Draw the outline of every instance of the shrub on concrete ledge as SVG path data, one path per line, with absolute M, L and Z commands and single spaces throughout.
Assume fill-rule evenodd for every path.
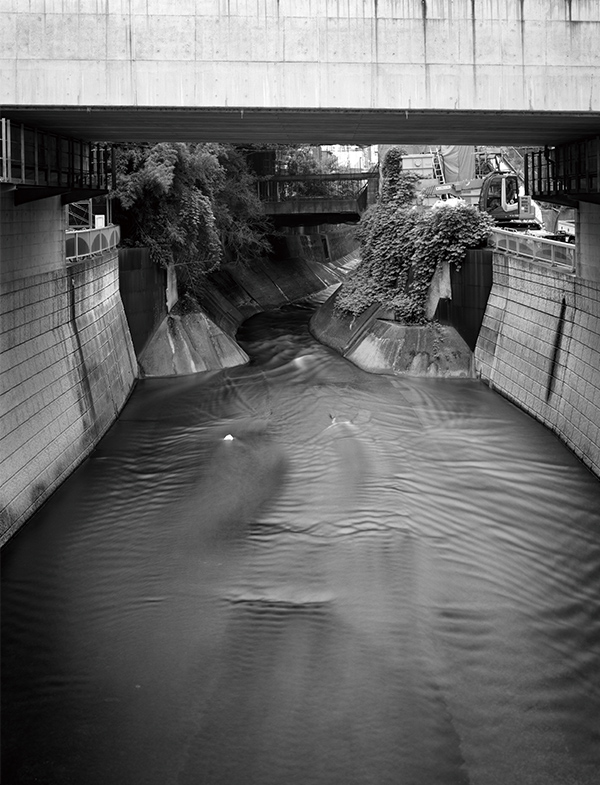
M 485 245 L 494 225 L 493 220 L 485 213 L 463 203 L 424 212 L 393 201 L 381 201 L 364 214 L 357 234 L 361 249 L 361 262 L 344 284 L 336 300 L 336 310 L 357 315 L 375 303 L 393 312 L 396 319 L 407 324 L 422 324 L 426 322 L 425 309 L 429 287 L 436 269 L 445 261 L 461 267 L 467 249 Z
M 387 302 L 394 293 L 406 291 L 416 236 L 416 225 L 419 216 L 417 211 L 392 202 L 379 202 L 368 210 L 361 220 L 357 232 L 361 253 L 361 261 L 357 268 L 349 275 L 336 300 L 336 309 L 357 315 L 373 304 Z

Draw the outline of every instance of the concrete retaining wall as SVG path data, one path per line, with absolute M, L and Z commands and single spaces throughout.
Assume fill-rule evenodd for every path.
M 65 231 L 67 227 L 65 213 L 61 206 L 60 197 L 56 197 L 24 204 L 17 208 L 13 204 L 13 192 L 5 186 L 0 186 L 0 279 L 3 285 L 9 282 L 54 270 L 65 269 Z
M 208 300 L 227 300 L 228 306 L 225 315 L 225 321 L 232 315 L 231 306 L 242 318 L 237 321 L 236 330 L 242 320 L 257 312 L 278 307 L 286 303 L 297 301 L 344 280 L 348 260 L 358 255 L 358 246 L 353 228 L 346 227 L 339 230 L 315 232 L 309 234 L 292 232 L 276 238 L 274 244 L 275 256 L 270 259 L 260 258 L 247 268 L 233 267 L 219 271 L 211 276 L 207 290 L 206 307 L 209 314 L 219 323 L 224 315 L 219 309 L 213 311 L 214 304 Z
M 166 376 L 176 376 L 226 368 L 248 362 L 248 355 L 238 346 L 233 337 L 225 332 L 201 311 L 194 311 L 186 313 L 176 308 L 164 319 L 139 357 L 140 374 L 145 377 Z
M 468 249 L 464 262 L 458 271 L 454 265 L 450 265 L 450 273 L 452 298 L 440 300 L 435 317 L 442 322 L 451 324 L 459 333 L 472 351 L 474 350 L 484 317 L 487 302 L 492 283 L 492 249 Z
M 134 347 L 138 356 L 141 352 L 167 314 L 167 270 L 152 262 L 147 248 L 124 248 L 119 250 L 119 287 Z
M 60 199 L 49 199 L 15 209 L 10 192 L 2 197 L 3 224 L 1 254 L 0 332 L 2 336 L 0 414 L 0 544 L 14 532 L 87 455 L 114 420 L 132 389 L 136 374 L 136 360 L 119 293 L 117 252 L 113 251 L 67 268 L 64 259 L 64 237 Z
M 598 341 L 600 330 L 600 282 L 587 281 L 570 274 L 495 252 L 493 259 L 493 285 L 475 353 L 476 367 L 485 381 L 557 433 L 594 473 L 600 476 L 600 351 Z
M 577 236 L 577 240 L 579 251 L 577 273 L 583 280 L 592 281 L 600 284 L 600 204 L 579 202 Z

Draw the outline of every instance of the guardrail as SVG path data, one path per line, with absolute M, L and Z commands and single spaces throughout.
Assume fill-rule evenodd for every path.
M 66 231 L 65 244 L 66 259 L 68 263 L 73 263 L 117 247 L 120 240 L 120 227 L 112 224 L 104 227 L 95 229 L 73 230 Z
M 548 198 L 569 206 L 579 200 L 586 201 L 585 196 L 594 196 L 590 201 L 595 201 L 600 194 L 600 136 L 563 144 L 526 154 L 525 181 L 525 189 L 533 198 L 542 200 Z
M 370 184 L 376 197 L 379 174 L 376 170 L 370 172 L 304 175 L 276 175 L 267 177 L 257 182 L 257 194 L 262 201 L 279 202 L 305 198 L 346 199 L 358 198 Z
M 574 244 L 561 242 L 501 229 L 494 229 L 493 236 L 495 248 L 553 268 L 559 268 L 566 272 L 575 272 L 576 254 L 576 248 Z

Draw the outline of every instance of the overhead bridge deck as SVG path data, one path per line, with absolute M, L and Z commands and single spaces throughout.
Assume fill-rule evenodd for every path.
M 86 140 L 119 142 L 216 141 L 227 143 L 402 144 L 472 144 L 526 146 L 557 145 L 568 141 L 597 135 L 600 128 L 600 111 L 534 111 L 353 108 L 184 107 L 170 106 L 43 106 L 3 104 L 2 115 L 13 121 Z
M 370 144 L 374 143 L 552 145 L 597 134 L 600 123 L 600 4 L 595 0 L 327 0 L 121 0 L 67 3 L 63 0 L 4 0 L 0 5 L 0 101 L 3 117 L 85 140 L 128 141 L 194 141 Z

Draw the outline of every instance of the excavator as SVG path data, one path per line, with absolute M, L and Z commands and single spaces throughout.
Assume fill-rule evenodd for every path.
M 481 185 L 478 202 L 478 209 L 491 215 L 499 227 L 523 231 L 541 229 L 540 217 L 536 213 L 535 206 L 530 196 L 520 193 L 519 179 L 516 174 L 504 172 L 493 172 L 485 177 Z
M 422 178 L 421 191 L 424 205 L 430 207 L 440 200 L 448 201 L 457 198 L 491 215 L 499 227 L 519 231 L 541 230 L 543 226 L 543 217 L 540 209 L 525 192 L 517 173 L 502 152 L 476 151 L 471 160 L 463 156 L 463 161 L 468 165 L 455 164 L 450 182 L 448 160 L 449 154 L 444 155 L 438 150 L 431 149 L 429 154 L 403 156 L 404 169 L 417 171 Z M 467 150 L 476 148 L 463 148 Z

